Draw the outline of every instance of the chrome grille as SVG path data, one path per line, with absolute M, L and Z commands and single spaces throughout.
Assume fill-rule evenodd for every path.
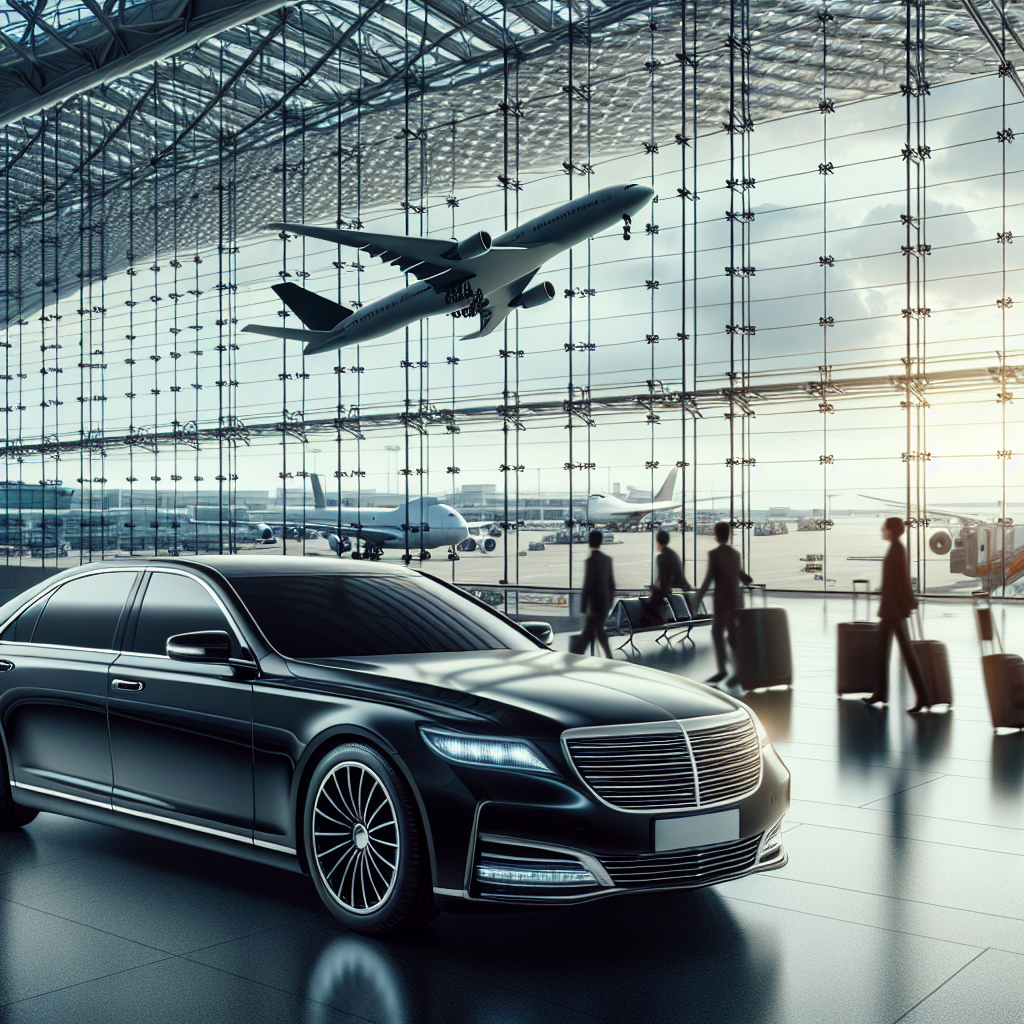
M 744 721 L 714 728 L 687 732 L 698 774 L 700 807 L 736 799 L 754 788 L 759 781 L 761 768 L 761 751 L 754 726 L 750 718 L 744 715 Z
M 674 807 L 697 807 L 693 762 L 684 735 L 678 731 L 674 733 L 569 739 L 567 745 L 574 764 L 581 775 L 597 794 L 614 806 L 634 810 Z
M 611 805 L 627 810 L 642 811 L 693 809 L 732 801 L 755 788 L 760 778 L 761 752 L 755 729 L 749 717 L 745 713 L 742 719 L 709 728 L 689 727 L 679 731 L 654 732 L 630 735 L 569 736 L 566 740 L 567 751 L 578 772 L 595 793 Z
M 602 857 L 601 861 L 616 886 L 627 888 L 713 884 L 716 880 L 728 877 L 753 866 L 761 837 L 758 835 L 732 842 L 663 853 L 610 857 Z

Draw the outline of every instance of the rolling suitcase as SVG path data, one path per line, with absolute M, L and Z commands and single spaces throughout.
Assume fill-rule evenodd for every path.
M 939 641 L 924 639 L 919 611 L 914 613 L 914 621 L 919 638 L 911 640 L 911 645 L 921 665 L 930 705 L 945 704 L 952 706 L 952 696 L 951 675 L 949 666 L 948 651 L 945 645 Z
M 749 589 L 761 591 L 764 602 L 763 607 L 734 610 L 731 632 L 734 641 L 733 652 L 735 663 L 734 681 L 747 690 L 792 684 L 792 658 L 787 615 L 785 609 L 768 607 L 766 589 L 761 585 Z
M 837 691 L 838 695 L 876 692 L 880 679 L 880 654 L 881 634 L 878 622 L 857 619 L 858 611 L 858 599 L 861 593 L 860 588 L 863 584 L 863 595 L 867 603 L 870 599 L 867 580 L 859 579 L 853 581 L 854 621 L 837 624 Z
M 988 591 L 979 591 L 972 594 L 981 648 L 983 673 L 993 727 L 1024 728 L 1024 659 L 1017 655 L 1004 653 L 999 635 L 993 620 Z

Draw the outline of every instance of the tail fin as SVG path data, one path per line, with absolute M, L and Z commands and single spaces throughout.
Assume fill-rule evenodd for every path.
M 283 283 L 272 286 L 274 291 L 293 311 L 307 328 L 317 331 L 330 331 L 354 312 L 326 298 L 292 283 Z
M 658 502 L 671 500 L 675 487 L 676 480 L 678 473 L 678 467 L 673 467 L 661 488 L 655 496 L 654 501 Z
M 314 499 L 315 508 L 320 509 L 326 508 L 326 502 L 324 493 L 321 485 L 319 476 L 315 474 L 310 474 L 309 478 L 311 483 Z

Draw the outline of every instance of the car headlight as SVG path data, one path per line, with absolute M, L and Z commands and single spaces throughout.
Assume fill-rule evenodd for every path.
M 421 734 L 430 749 L 446 760 L 454 763 L 482 767 L 494 767 L 554 774 L 555 770 L 543 756 L 526 740 L 477 736 L 430 727 L 421 727 Z
M 769 745 L 771 741 L 761 722 L 755 713 L 748 707 L 747 711 L 755 728 L 759 743 L 762 749 Z

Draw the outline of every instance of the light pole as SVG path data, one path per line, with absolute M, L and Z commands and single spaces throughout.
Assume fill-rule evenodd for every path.
M 388 486 L 391 487 L 391 453 L 397 453 L 401 450 L 399 445 L 385 445 L 384 448 L 389 453 L 388 458 Z

